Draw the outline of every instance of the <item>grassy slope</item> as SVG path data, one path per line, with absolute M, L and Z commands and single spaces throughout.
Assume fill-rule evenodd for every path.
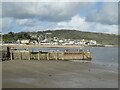
M 118 36 L 113 34 L 109 34 L 97 33 L 89 32 L 85 32 L 74 30 L 52 30 L 54 31 L 49 30 L 48 31 L 44 31 L 41 33 L 47 33 L 51 32 L 52 34 L 52 36 L 57 36 L 55 37 L 70 39 L 68 38 L 73 39 L 84 39 L 91 40 L 95 40 L 100 43 L 102 44 L 106 44 L 117 45 L 118 41 Z

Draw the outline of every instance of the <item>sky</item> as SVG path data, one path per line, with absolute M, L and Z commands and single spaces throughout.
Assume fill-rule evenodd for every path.
M 14 32 L 29 31 L 33 32 L 34 31 L 56 30 L 57 29 L 66 29 L 83 31 L 92 32 L 97 32 L 113 34 L 118 34 L 118 3 L 116 2 L 96 2 L 99 0 L 92 2 L 63 2 L 56 2 L 58 1 L 50 2 L 7 2 L 1 2 L 0 5 L 2 8 L 0 15 L 1 16 L 0 20 L 2 20 L 2 22 L 0 22 L 0 27 L 2 31 L 2 33 L 7 33 L 11 31 Z

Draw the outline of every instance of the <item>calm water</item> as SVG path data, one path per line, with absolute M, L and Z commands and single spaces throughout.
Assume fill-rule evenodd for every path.
M 90 49 L 92 53 L 92 63 L 106 65 L 108 65 L 111 66 L 109 65 L 118 66 L 118 48 L 116 47 L 94 47 L 88 48 L 84 47 L 83 49 L 85 50 Z M 56 50 L 62 51 L 66 49 L 71 50 L 77 50 L 81 48 L 30 48 L 33 50 L 38 50 L 47 51 L 51 51 L 53 50 L 58 51 Z
M 97 47 L 95 48 L 91 48 L 92 54 L 93 59 L 92 62 L 100 64 L 106 64 L 113 65 L 117 65 L 118 63 L 118 48 L 114 47 L 98 47 L 100 48 Z

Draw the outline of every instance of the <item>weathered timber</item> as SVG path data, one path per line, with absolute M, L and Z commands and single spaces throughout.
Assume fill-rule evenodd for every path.
M 6 57 L 6 60 L 10 59 L 11 60 L 87 60 L 91 61 L 92 57 L 92 53 L 89 51 L 81 50 L 73 51 L 75 50 L 71 51 L 70 50 L 60 51 L 36 51 L 26 50 L 12 49 L 7 48 L 7 51 L 3 51 L 3 55 L 4 53 L 3 57 Z
M 35 52 L 24 50 L 13 50 L 11 51 L 10 52 L 11 60 L 91 60 L 92 59 L 91 52 L 90 51 L 86 51 L 74 52 L 71 51 L 67 52 L 42 52 L 38 51 L 37 53 L 37 51 Z

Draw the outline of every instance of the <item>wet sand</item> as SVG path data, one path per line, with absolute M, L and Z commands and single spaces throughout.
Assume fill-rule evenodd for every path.
M 106 66 L 93 64 L 89 62 L 90 63 L 85 63 L 70 61 L 39 61 L 35 60 L 27 61 L 19 60 L 16 60 L 12 61 L 3 61 L 2 66 L 3 64 L 3 88 L 117 88 L 118 86 L 118 76 L 117 72 L 111 71 L 111 69 L 107 67 Z

